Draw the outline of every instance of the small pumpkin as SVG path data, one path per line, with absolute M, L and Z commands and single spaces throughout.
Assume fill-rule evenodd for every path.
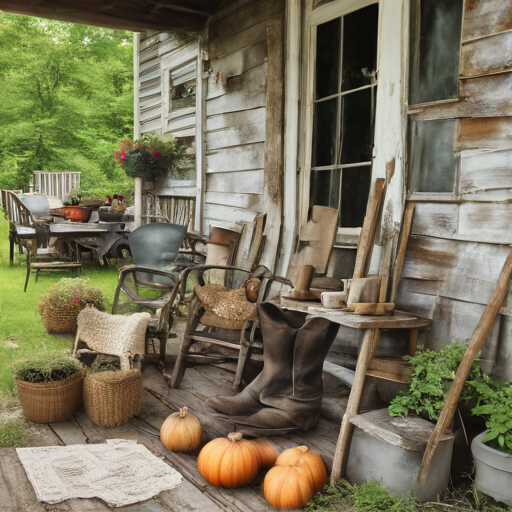
M 256 278 L 251 278 L 246 281 L 244 286 L 247 300 L 252 303 L 256 303 L 258 299 L 260 287 L 261 287 L 261 283 L 260 279 Z
M 256 448 L 260 456 L 261 460 L 261 467 L 266 468 L 274 466 L 276 462 L 277 458 L 277 454 L 273 446 L 267 439 L 263 438 L 258 438 L 251 441 Z
M 198 418 L 189 412 L 187 407 L 182 407 L 179 411 L 171 414 L 163 423 L 160 432 L 160 439 L 165 448 L 173 452 L 185 452 L 193 450 L 200 446 L 204 437 L 204 433 Z
M 319 454 L 305 446 L 299 446 L 283 451 L 276 460 L 276 466 L 298 466 L 306 472 L 311 479 L 315 492 L 322 490 L 328 479 L 325 465 Z
M 315 493 L 310 477 L 300 466 L 275 466 L 268 471 L 265 477 L 263 486 L 265 498 L 273 506 L 280 509 L 298 509 L 304 507 L 314 495 Z
M 226 488 L 234 488 L 246 485 L 252 481 L 260 469 L 261 459 L 254 445 L 251 441 L 243 439 L 242 433 L 231 433 L 225 438 L 218 438 L 211 441 L 204 446 L 199 455 L 198 460 L 198 468 L 200 473 L 206 481 L 213 485 Z

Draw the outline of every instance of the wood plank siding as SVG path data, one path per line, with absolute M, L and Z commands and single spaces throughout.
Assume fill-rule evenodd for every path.
M 475 328 L 496 283 L 512 242 L 512 59 L 512 4 L 505 0 L 466 0 L 463 21 L 458 101 L 409 108 L 410 120 L 454 119 L 456 123 L 454 154 L 459 165 L 454 194 L 432 196 L 416 194 L 411 198 L 417 202 L 396 304 L 401 308 L 433 318 L 433 328 L 426 342 L 429 347 L 439 349 L 454 339 L 468 339 Z M 512 353 L 511 309 L 504 307 L 496 322 L 483 351 L 483 366 L 488 372 L 493 370 L 504 378 L 512 379 L 512 369 L 502 360 Z
M 230 226 L 252 220 L 260 212 L 267 212 L 267 241 L 263 255 L 263 262 L 271 267 L 276 263 L 281 221 L 283 137 L 283 72 L 284 0 L 244 0 L 228 4 L 213 16 L 202 34 L 202 69 L 197 78 L 197 91 L 201 86 L 201 80 L 205 80 L 204 109 L 204 189 L 196 200 L 204 201 L 202 229 L 208 233 L 212 225 Z M 146 33 L 141 36 L 139 53 L 140 57 L 140 133 L 151 131 L 160 134 L 170 133 L 179 137 L 193 135 L 199 126 L 194 110 L 189 115 L 176 118 L 168 114 L 168 71 L 190 62 L 198 52 L 197 36 L 188 39 L 165 33 Z M 155 188 L 156 195 L 183 196 L 193 191 L 192 182 L 179 186 L 176 179 L 162 178 Z

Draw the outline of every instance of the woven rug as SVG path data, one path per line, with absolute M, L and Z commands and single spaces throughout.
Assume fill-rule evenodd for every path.
M 150 452 L 147 448 L 132 441 L 120 440 L 107 440 L 107 444 L 76 445 L 51 447 L 21 448 L 16 450 L 39 500 L 52 504 L 75 498 L 99 498 L 113 506 L 121 506 L 128 505 L 149 499 L 163 491 L 172 489 L 181 483 L 182 475 Z

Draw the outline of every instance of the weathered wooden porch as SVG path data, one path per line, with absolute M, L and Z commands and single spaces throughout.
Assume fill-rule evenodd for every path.
M 140 415 L 124 426 L 108 428 L 96 426 L 87 417 L 83 408 L 69 421 L 41 426 L 39 433 L 30 444 L 34 446 L 44 446 L 95 443 L 103 443 L 108 439 L 119 438 L 136 440 L 181 473 L 184 478 L 182 484 L 173 490 L 164 492 L 145 502 L 116 509 L 129 512 L 204 511 L 256 512 L 274 510 L 264 498 L 262 486 L 265 469 L 261 471 L 250 486 L 237 489 L 223 489 L 207 484 L 199 473 L 197 467 L 197 452 L 187 453 L 171 453 L 162 446 L 158 436 L 160 427 L 167 416 L 185 404 L 198 416 L 209 439 L 225 434 L 230 430 L 221 422 L 215 421 L 204 413 L 203 404 L 208 397 L 216 395 L 231 395 L 236 366 L 235 362 L 225 362 L 214 365 L 199 364 L 187 369 L 180 389 L 170 389 L 160 371 L 153 365 L 147 365 L 143 368 L 144 386 L 142 409 Z M 110 510 L 109 506 L 97 499 L 76 499 L 50 505 L 39 502 L 13 447 L 0 449 L 0 511 L 5 512 L 98 512 Z M 324 373 L 325 392 L 320 421 L 314 431 L 282 437 L 271 437 L 277 446 L 283 449 L 293 446 L 306 445 L 320 453 L 330 472 L 342 416 L 344 412 L 349 388 L 331 375 Z M 173 366 L 167 365 L 166 372 L 171 374 Z

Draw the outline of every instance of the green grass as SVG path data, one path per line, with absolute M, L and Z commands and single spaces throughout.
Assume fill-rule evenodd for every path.
M 24 446 L 27 436 L 27 435 L 23 419 L 9 419 L 7 420 L 0 420 L 0 448 L 7 447 L 19 447 Z
M 73 341 L 72 337 L 53 335 L 47 333 L 37 312 L 37 308 L 40 296 L 62 277 L 69 277 L 70 272 L 41 272 L 37 284 L 31 275 L 26 294 L 23 290 L 26 273 L 26 256 L 15 255 L 14 263 L 9 262 L 8 222 L 1 215 L 0 220 L 0 378 L 0 396 L 15 394 L 15 386 L 11 372 L 11 366 L 14 361 L 38 355 L 47 356 L 71 353 Z M 117 281 L 117 270 L 113 268 L 101 267 L 88 261 L 84 263 L 83 276 L 89 278 L 92 284 L 101 288 L 105 294 L 107 311 L 110 311 Z

